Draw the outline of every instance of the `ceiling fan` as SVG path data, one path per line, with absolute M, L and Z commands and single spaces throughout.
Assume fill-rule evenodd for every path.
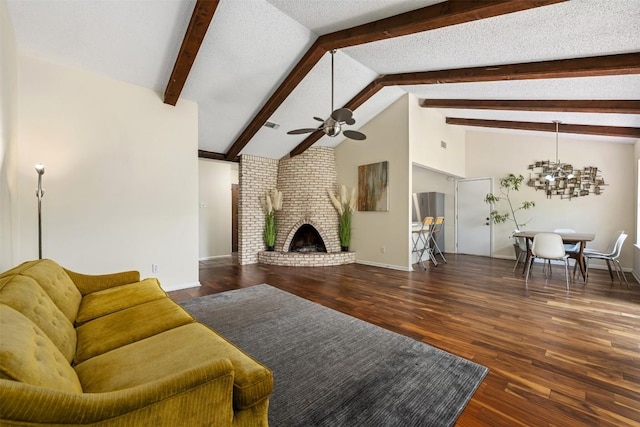
M 353 112 L 347 108 L 341 108 L 334 110 L 334 55 L 337 50 L 331 50 L 331 108 L 332 112 L 327 120 L 317 117 L 312 117 L 322 124 L 316 128 L 305 128 L 292 130 L 286 133 L 292 135 L 311 133 L 318 131 L 322 131 L 330 137 L 334 137 L 342 133 L 345 137 L 356 140 L 366 140 L 366 135 L 361 132 L 347 129 L 343 130 L 342 125 L 355 125 L 355 120 L 353 117 Z

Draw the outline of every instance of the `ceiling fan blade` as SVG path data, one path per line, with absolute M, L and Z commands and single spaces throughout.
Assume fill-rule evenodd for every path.
M 325 120 L 321 118 L 315 116 L 312 118 L 316 120 L 324 123 Z
M 351 119 L 353 114 L 351 110 L 347 108 L 341 108 L 336 110 L 331 113 L 331 118 L 339 122 L 345 122 L 350 119 Z
M 356 123 L 354 122 L 356 122 L 354 118 L 351 118 L 347 120 L 344 122 L 348 125 L 352 125 Z
M 304 129 L 299 129 L 288 131 L 287 134 L 292 135 L 296 135 L 300 134 L 311 133 L 319 130 L 321 129 L 315 128 L 302 128 Z
M 366 135 L 360 132 L 352 130 L 343 130 L 343 135 L 348 138 L 356 140 L 364 140 L 366 139 Z

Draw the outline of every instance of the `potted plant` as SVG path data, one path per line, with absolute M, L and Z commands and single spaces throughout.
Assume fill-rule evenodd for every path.
M 351 220 L 352 214 L 355 210 L 356 206 L 356 188 L 351 189 L 350 197 L 347 196 L 348 192 L 346 186 L 342 185 L 340 194 L 337 198 L 331 191 L 329 194 L 330 198 L 339 215 L 339 240 L 340 238 L 341 251 L 347 252 L 349 249 L 351 233 Z
M 515 208 L 511 198 L 511 191 L 518 191 L 524 180 L 523 175 L 515 175 L 511 173 L 501 179 L 499 188 L 501 195 L 496 195 L 492 193 L 487 194 L 484 201 L 492 206 L 492 210 L 490 216 L 494 224 L 504 223 L 511 220 L 514 224 L 516 233 L 530 221 L 523 222 L 518 218 L 517 213 L 535 207 L 535 202 L 531 201 L 524 201 Z M 508 211 L 500 213 L 496 208 L 502 201 L 506 201 L 508 205 Z M 514 248 L 516 252 L 516 257 L 519 257 L 520 246 L 514 242 Z
M 267 190 L 265 196 L 265 201 L 263 206 L 265 211 L 265 224 L 263 237 L 268 251 L 273 251 L 275 243 L 276 237 L 275 212 L 281 209 L 282 205 L 282 199 L 283 197 L 282 192 L 275 189 Z

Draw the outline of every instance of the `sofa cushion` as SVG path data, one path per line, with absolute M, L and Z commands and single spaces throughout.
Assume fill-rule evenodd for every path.
M 41 329 L 70 363 L 73 359 L 76 351 L 76 332 L 72 324 L 34 279 L 20 275 L 4 276 L 0 281 L 0 302 L 11 307 L 24 315 Z
M 162 333 L 100 355 L 74 367 L 85 392 L 94 393 L 106 392 L 124 389 L 160 379 L 170 373 L 175 373 L 214 359 L 229 359 L 234 367 L 234 390 L 233 395 L 234 407 L 241 409 L 249 408 L 268 397 L 273 388 L 273 377 L 270 370 L 254 360 L 232 344 L 202 324 L 192 323 Z
M 49 296 L 54 303 L 65 315 L 72 322 L 74 322 L 79 308 L 82 297 L 80 292 L 62 267 L 58 264 L 51 260 L 44 259 L 26 262 L 2 274 L 2 277 L 13 274 L 25 276 L 33 278 L 43 289 Z
M 128 308 L 144 303 L 166 297 L 168 296 L 161 288 L 156 278 L 150 278 L 134 283 L 115 287 L 85 295 L 81 302 L 79 310 L 76 319 L 76 325 Z
M 26 383 L 64 392 L 82 393 L 82 388 L 75 372 L 69 363 L 47 336 L 42 330 L 21 313 L 4 304 L 0 304 L 0 378 Z
M 191 316 L 170 298 L 164 298 L 142 304 L 91 320 L 76 328 L 78 342 L 75 358 L 75 363 L 80 363 L 88 359 L 114 349 L 143 339 L 165 331 L 195 321 Z

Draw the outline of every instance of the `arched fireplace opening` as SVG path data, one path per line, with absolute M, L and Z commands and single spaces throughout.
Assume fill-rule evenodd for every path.
M 289 246 L 289 252 L 298 252 L 302 253 L 315 252 L 327 252 L 327 250 L 324 241 L 315 227 L 309 224 L 304 224 L 298 228 L 293 237 Z

